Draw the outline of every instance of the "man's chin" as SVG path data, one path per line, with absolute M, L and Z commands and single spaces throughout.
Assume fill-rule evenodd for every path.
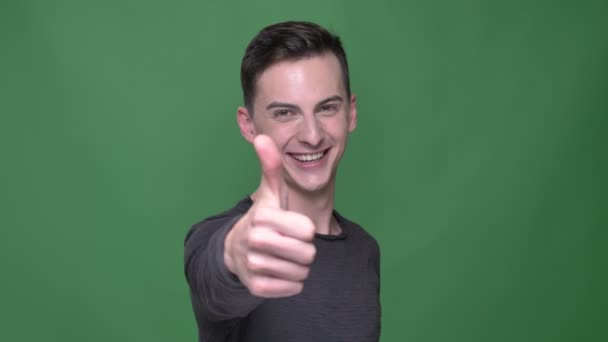
M 320 194 L 325 192 L 329 189 L 330 181 L 328 180 L 305 180 L 291 179 L 288 185 L 296 191 L 304 194 L 311 195 Z

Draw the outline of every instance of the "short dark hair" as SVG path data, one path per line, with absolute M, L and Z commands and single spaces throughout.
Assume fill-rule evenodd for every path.
M 273 64 L 287 60 L 294 60 L 321 55 L 327 52 L 333 53 L 337 58 L 341 66 L 343 80 L 348 97 L 350 97 L 350 87 L 349 72 L 346 54 L 344 50 L 339 36 L 332 34 L 324 28 L 314 23 L 302 21 L 287 21 L 268 26 L 261 30 L 251 41 L 247 47 L 241 65 L 241 82 L 245 105 L 249 110 L 253 111 L 253 103 L 256 93 L 256 83 L 260 74 Z

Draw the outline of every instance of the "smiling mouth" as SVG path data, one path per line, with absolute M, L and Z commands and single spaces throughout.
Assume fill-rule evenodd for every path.
M 316 161 L 324 157 L 326 153 L 330 150 L 328 149 L 325 150 L 320 152 L 307 154 L 293 153 L 288 153 L 291 157 L 301 162 L 311 162 Z

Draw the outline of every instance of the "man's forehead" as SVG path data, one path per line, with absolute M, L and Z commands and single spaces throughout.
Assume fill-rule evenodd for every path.
M 286 102 L 291 101 L 303 102 L 316 101 L 338 94 L 344 97 L 345 93 L 340 63 L 336 57 L 330 53 L 293 60 L 281 61 L 270 66 L 260 75 L 256 83 L 256 94 L 255 103 L 263 106 L 265 102 L 278 101 Z

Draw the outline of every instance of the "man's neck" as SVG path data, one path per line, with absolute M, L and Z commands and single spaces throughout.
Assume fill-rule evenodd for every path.
M 320 234 L 331 235 L 339 234 L 341 230 L 336 220 L 333 216 L 334 202 L 334 186 L 332 184 L 322 191 L 311 193 L 303 193 L 289 188 L 289 205 L 288 210 L 298 212 L 307 216 L 311 219 L 317 228 L 316 232 Z

